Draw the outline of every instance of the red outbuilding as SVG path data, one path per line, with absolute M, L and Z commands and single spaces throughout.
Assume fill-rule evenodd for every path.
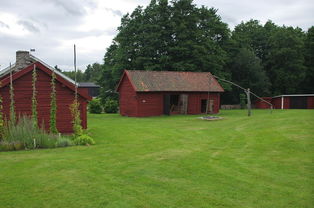
M 70 110 L 70 104 L 73 103 L 75 96 L 75 82 L 60 72 L 55 70 L 54 69 L 26 51 L 17 51 L 16 56 L 16 63 L 12 65 L 11 69 L 8 67 L 0 72 L 0 79 L 1 85 L 0 90 L 0 94 L 3 100 L 3 112 L 5 117 L 9 120 L 10 96 L 9 90 L 10 88 L 10 72 L 13 70 L 12 77 L 14 92 L 15 111 L 17 116 L 26 115 L 30 116 L 32 113 L 32 73 L 35 66 L 36 70 L 37 76 L 36 86 L 37 94 L 36 98 L 37 102 L 38 121 L 40 125 L 43 124 L 47 130 L 49 129 L 51 94 L 51 77 L 54 70 L 56 75 L 56 79 L 55 83 L 56 89 L 57 116 L 56 120 L 57 128 L 60 133 L 72 133 L 72 118 Z M 80 88 L 78 91 L 78 100 L 80 104 L 80 112 L 83 128 L 87 128 L 87 103 L 91 98 L 88 94 L 80 91 Z
M 220 93 L 224 92 L 223 88 L 211 74 L 210 72 L 186 72 L 164 71 L 151 71 L 125 70 L 116 89 L 119 95 L 120 114 L 124 116 L 140 117 L 176 114 L 187 114 L 218 113 L 220 105 Z
M 272 98 L 272 103 L 275 109 L 314 109 L 314 94 L 294 94 L 290 95 L 282 95 L 276 96 Z
M 271 103 L 272 103 L 274 109 L 314 109 L 314 94 L 292 94 L 288 95 L 282 95 L 271 97 L 264 97 L 263 99 Z M 259 109 L 265 109 L 271 107 L 266 102 L 259 100 L 258 99 L 255 103 L 255 107 Z

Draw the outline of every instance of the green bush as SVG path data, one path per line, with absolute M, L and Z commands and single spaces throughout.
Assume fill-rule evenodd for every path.
M 47 148 L 65 147 L 75 145 L 73 144 L 80 145 L 90 145 L 95 144 L 94 140 L 90 136 L 83 134 L 77 137 L 73 140 L 69 138 L 65 137 L 60 137 L 59 135 L 46 133 L 45 130 L 40 128 L 36 125 L 34 125 L 34 120 L 26 116 L 21 116 L 16 124 L 9 122 L 6 125 L 4 133 L 4 140 L 0 141 L 0 151 L 9 151 L 26 149 Z
M 241 109 L 245 109 L 246 107 L 246 101 L 247 99 L 245 94 L 241 93 L 240 96 L 240 103 Z
M 1 141 L 0 144 L 0 151 L 11 151 L 15 150 L 14 145 L 13 143 L 5 141 Z
M 12 143 L 14 147 L 15 150 L 21 150 L 25 149 L 24 144 L 21 142 L 16 142 Z
M 30 118 L 26 116 L 21 116 L 17 124 L 8 123 L 7 127 L 4 133 L 4 137 L 6 142 L 12 144 L 15 148 L 16 149 L 25 149 L 46 148 L 51 148 L 55 147 L 56 140 L 56 136 L 52 135 L 53 134 L 48 134 L 42 129 L 33 124 L 33 119 Z
M 102 107 L 101 103 L 99 99 L 96 98 L 92 100 L 89 103 L 89 112 L 94 114 L 98 114 L 102 113 Z
M 118 102 L 115 100 L 111 99 L 107 99 L 104 105 L 104 111 L 107 113 L 117 113 L 118 109 Z
M 61 138 L 58 138 L 55 144 L 56 147 L 63 147 L 72 146 L 73 144 L 73 143 L 70 139 L 63 137 L 59 137 Z
M 82 135 L 74 139 L 74 144 L 79 145 L 91 145 L 95 144 L 95 141 L 89 136 L 85 134 Z

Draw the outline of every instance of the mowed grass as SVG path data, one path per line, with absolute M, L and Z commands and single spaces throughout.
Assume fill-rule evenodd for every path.
M 117 115 L 89 115 L 89 133 L 95 138 L 97 145 L 87 147 L 83 146 L 66 148 L 0 153 L 0 207 L 102 207 L 114 208 L 123 207 L 143 207 L 147 208 L 188 207 L 194 208 L 207 207 L 267 207 L 286 208 L 313 207 L 314 175 L 314 110 L 275 110 L 272 115 L 266 110 L 255 110 L 252 117 L 247 117 L 245 111 L 237 110 L 221 111 L 224 120 L 216 121 L 203 121 L 194 116 L 167 116 L 144 118 L 130 118 Z

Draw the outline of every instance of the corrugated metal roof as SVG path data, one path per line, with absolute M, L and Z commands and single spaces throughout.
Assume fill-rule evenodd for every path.
M 212 76 L 210 72 L 188 72 L 166 71 L 149 71 L 129 70 L 125 70 L 132 83 L 136 89 L 135 90 L 140 92 L 159 91 L 166 91 L 197 92 L 223 92 L 224 90 L 214 77 Z

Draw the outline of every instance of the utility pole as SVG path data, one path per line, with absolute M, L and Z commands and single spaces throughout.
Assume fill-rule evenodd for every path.
M 250 93 L 250 89 L 249 87 L 246 91 L 247 97 L 247 102 L 248 116 L 251 116 L 251 106 Z

